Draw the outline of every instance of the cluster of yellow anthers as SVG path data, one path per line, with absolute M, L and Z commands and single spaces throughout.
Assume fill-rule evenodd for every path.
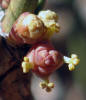
M 65 63 L 67 63 L 70 71 L 73 71 L 74 70 L 76 65 L 78 64 L 80 60 L 79 60 L 77 55 L 76 54 L 72 54 L 71 57 L 71 58 L 64 56 L 63 58 Z
M 43 82 L 40 82 L 40 86 L 42 89 L 46 89 L 47 92 L 49 92 L 53 89 L 51 88 L 54 88 L 54 83 L 50 83 L 48 79 Z
M 46 11 L 40 11 L 38 15 L 38 17 L 42 20 L 44 24 L 47 28 L 47 36 L 46 34 L 45 38 L 49 37 L 50 38 L 54 32 L 59 32 L 60 28 L 59 24 L 58 23 L 58 17 L 56 13 L 52 11 L 48 10 Z

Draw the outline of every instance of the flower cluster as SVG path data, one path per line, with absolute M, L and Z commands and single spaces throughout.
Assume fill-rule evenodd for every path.
M 62 54 L 61 54 L 53 48 L 53 46 L 48 42 L 42 41 L 44 42 L 38 43 L 36 44 L 32 46 L 32 47 L 29 51 L 24 59 L 24 62 L 22 63 L 23 71 L 24 72 L 26 73 L 27 72 L 31 69 L 33 69 L 31 70 L 39 76 L 39 77 L 44 78 L 48 77 L 50 74 L 60 67 L 63 63 L 63 58 Z M 26 67 L 26 72 L 25 70 Z M 32 64 L 32 68 L 31 66 Z
M 60 68 L 63 63 L 67 63 L 70 71 L 74 70 L 76 65 L 79 63 L 79 60 L 76 54 L 72 54 L 71 57 L 71 58 L 64 56 L 58 51 L 53 47 L 49 40 L 55 32 L 59 32 L 60 27 L 58 23 L 58 17 L 56 13 L 52 11 L 48 10 L 46 11 L 42 11 L 37 15 L 27 12 L 24 13 L 20 15 L 20 16 L 13 25 L 10 33 L 8 39 L 14 44 L 18 45 L 27 44 L 31 44 L 32 46 L 31 48 L 26 55 L 23 60 L 21 65 L 24 73 L 28 73 L 30 70 L 38 76 L 44 80 L 45 81 L 40 83 L 40 87 L 41 87 L 47 91 L 47 92 L 51 91 L 52 88 L 54 88 L 54 83 L 50 83 L 48 78 L 53 72 L 59 68 Z
M 16 44 L 16 45 L 21 44 L 26 44 L 24 43 L 28 44 L 32 44 L 36 43 L 40 41 L 47 40 L 49 40 L 55 32 L 59 32 L 59 28 L 60 28 L 58 23 L 57 20 L 58 22 L 58 17 L 56 13 L 52 11 L 48 10 L 46 11 L 42 11 L 37 15 L 27 12 L 25 12 L 19 16 L 19 17 L 13 25 L 11 31 L 9 35 L 9 40 L 12 40 L 10 41 Z

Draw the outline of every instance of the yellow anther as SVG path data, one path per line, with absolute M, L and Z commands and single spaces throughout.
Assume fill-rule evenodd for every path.
M 74 65 L 70 63 L 68 66 L 70 71 L 72 71 L 76 68 L 75 67 Z
M 45 34 L 44 39 L 48 39 L 46 38 L 50 39 L 52 35 L 56 32 L 59 32 L 60 28 L 60 27 L 57 21 L 58 21 L 58 17 L 56 13 L 52 11 L 48 10 L 47 11 L 43 11 L 39 12 L 38 16 L 43 22 L 47 29 L 47 33 Z
M 47 87 L 48 86 L 50 88 L 54 88 L 54 83 L 48 83 Z
M 57 15 L 54 11 L 48 10 L 44 11 L 40 11 L 38 15 L 38 17 L 42 20 L 52 20 L 57 21 L 58 20 L 58 16 Z
M 45 82 L 41 82 L 40 85 L 41 88 L 43 89 L 47 87 Z
M 63 55 L 64 62 L 68 64 L 70 63 L 70 60 L 71 58 L 64 56 Z
M 29 72 L 30 67 L 29 69 L 29 63 L 27 62 L 22 62 L 23 73 L 24 72 L 25 73 Z
M 75 59 L 77 58 L 73 59 L 73 61 L 72 61 L 74 65 L 77 65 L 79 63 L 79 59 Z
M 29 72 L 30 69 L 33 69 L 33 64 L 28 61 L 30 60 L 26 57 L 24 57 L 24 61 L 22 63 L 23 72 L 25 73 Z
M 77 58 L 79 57 L 75 54 L 73 54 L 72 53 L 71 58 Z
M 24 57 L 24 61 L 27 62 L 29 62 L 29 58 L 28 57 Z
M 56 23 L 47 28 L 51 31 L 51 33 L 58 32 L 59 32 L 60 27 L 58 23 Z M 58 25 L 58 26 L 57 27 L 57 25 Z

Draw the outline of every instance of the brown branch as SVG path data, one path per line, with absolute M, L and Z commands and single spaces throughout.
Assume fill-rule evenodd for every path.
M 33 100 L 32 93 L 31 95 L 30 87 L 31 73 L 27 74 L 23 74 L 21 67 L 21 62 L 24 55 L 25 55 L 29 48 L 29 46 L 25 45 L 21 47 L 13 47 L 6 43 L 6 40 L 2 37 L 0 37 L 0 98 L 2 98 L 4 100 L 16 100 L 14 99 L 19 100 Z
M 17 68 L 17 69 L 10 72 L 4 79 L 1 83 L 0 86 L 0 98 L 2 98 L 4 100 L 16 100 L 14 99 L 19 100 L 33 100 L 33 98 L 30 91 L 29 86 L 30 88 L 30 82 L 31 74 L 27 75 L 23 75 L 22 71 L 20 70 L 22 69 Z

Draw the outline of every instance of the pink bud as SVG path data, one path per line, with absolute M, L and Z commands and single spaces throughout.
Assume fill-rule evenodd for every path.
M 42 43 L 35 44 L 27 54 L 27 55 L 25 56 L 29 58 L 29 62 L 34 64 L 34 68 L 31 70 L 38 75 L 38 76 L 43 77 L 49 76 L 50 74 L 60 67 L 63 63 L 62 55 L 57 51 L 56 51 L 50 43 L 46 42 L 40 42 Z
M 46 29 L 42 21 L 35 15 L 28 12 L 26 12 L 20 15 L 20 16 L 15 23 L 14 23 L 10 33 L 9 37 L 11 41 L 15 42 L 15 44 L 25 44 L 23 43 L 29 44 L 33 44 L 39 41 L 41 41 L 41 38 L 42 40 L 44 33 L 45 35 Z

